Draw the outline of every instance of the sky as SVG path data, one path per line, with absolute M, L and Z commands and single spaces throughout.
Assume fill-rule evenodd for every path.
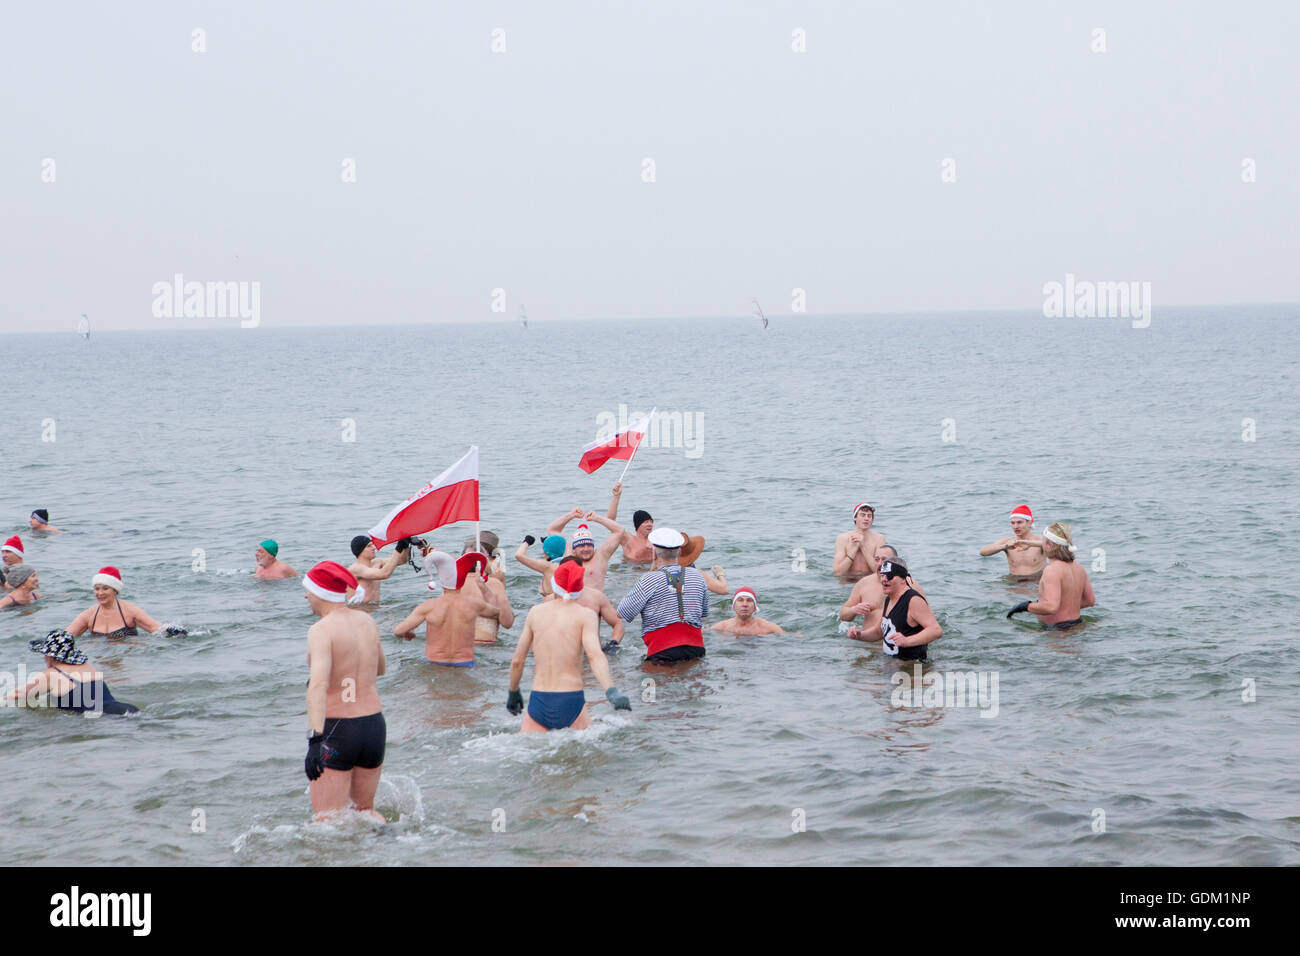
M 748 316 L 757 297 L 770 315 L 1042 308 L 1044 284 L 1065 279 L 1150 282 L 1156 305 L 1299 301 L 1300 129 L 1300 3 L 991 3 L 733 2 L 95 3 L 10 3 L 0 37 L 0 332 L 72 330 L 85 312 L 96 330 L 240 326 L 237 316 L 166 314 L 155 284 L 236 282 L 257 293 L 259 326 L 515 321 L 523 305 L 531 321 L 601 318 Z

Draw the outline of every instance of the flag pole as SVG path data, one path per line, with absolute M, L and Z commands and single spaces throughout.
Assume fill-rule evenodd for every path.
M 639 442 L 636 447 L 634 447 L 632 455 L 630 456 L 620 477 L 617 482 L 621 484 L 640 446 Z M 648 433 L 651 422 L 657 410 L 657 406 L 652 409 L 652 411 L 646 420 L 646 429 Z

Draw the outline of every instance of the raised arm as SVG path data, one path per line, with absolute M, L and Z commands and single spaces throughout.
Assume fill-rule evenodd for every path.
M 611 499 L 607 514 L 608 519 L 612 521 L 616 521 L 622 491 L 621 480 L 613 486 Z
M 547 527 L 547 534 L 554 534 L 561 533 L 570 521 L 574 519 L 583 517 L 584 513 L 584 509 L 580 508 L 574 508 L 571 512 L 567 512 L 556 519 Z
M 609 530 L 609 534 L 597 549 L 596 557 L 602 558 L 607 562 L 619 548 L 627 534 L 626 529 L 613 519 L 590 512 L 587 517 Z
M 709 592 L 720 594 L 727 594 L 730 590 L 726 580 L 725 570 L 720 566 L 714 566 L 713 571 L 717 573 L 717 577 L 707 571 L 700 570 Z
M 550 562 L 532 557 L 527 554 L 528 543 L 523 541 L 520 545 L 515 554 L 515 559 L 526 567 L 544 575 L 550 568 Z

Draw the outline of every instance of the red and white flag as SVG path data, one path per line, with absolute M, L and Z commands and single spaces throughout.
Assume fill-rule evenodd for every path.
M 630 460 L 634 456 L 636 449 L 645 437 L 649 422 L 655 413 L 657 406 L 650 413 L 608 439 L 598 440 L 586 446 L 583 450 L 579 465 L 581 469 L 590 474 L 611 459 Z
M 405 537 L 421 534 L 451 523 L 466 520 L 479 520 L 479 482 L 478 447 L 473 445 L 465 456 L 384 517 L 369 533 L 376 549 Z

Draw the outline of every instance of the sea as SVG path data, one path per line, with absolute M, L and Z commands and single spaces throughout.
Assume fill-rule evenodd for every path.
M 90 718 L 48 709 L 0 707 L 0 863 L 62 865 L 1300 865 L 1300 651 L 1297 632 L 1300 431 L 1298 306 L 1158 308 L 1149 323 L 994 312 L 745 319 L 512 322 L 153 331 L 9 335 L 0 531 L 20 534 L 45 596 L 32 608 L 0 611 L 0 680 L 7 691 L 42 663 L 26 645 L 92 605 L 91 576 L 105 564 L 122 570 L 125 598 L 188 635 L 79 640 L 118 698 L 139 706 L 138 716 Z M 620 521 L 637 509 L 706 543 L 700 567 L 725 566 L 730 585 L 755 588 L 762 615 L 789 633 L 738 639 L 706 632 L 707 657 L 674 670 L 645 668 L 638 621 L 610 668 L 634 706 L 614 714 L 589 675 L 593 729 L 524 736 L 505 707 L 510 659 L 539 578 L 507 557 L 507 588 L 519 621 L 469 669 L 439 669 L 392 629 L 427 593 L 425 575 L 397 568 L 375 613 L 389 665 L 378 685 L 389 732 L 375 825 L 355 817 L 313 824 L 304 773 L 307 604 L 299 581 L 255 581 L 254 548 L 270 536 L 300 573 L 321 559 L 350 562 L 349 541 L 463 455 L 480 448 L 482 528 L 499 533 L 505 553 L 573 507 L 603 511 L 625 462 L 612 461 L 590 476 L 577 467 L 583 445 L 654 407 L 657 421 L 627 472 Z M 837 613 L 849 590 L 830 574 L 834 541 L 864 499 L 927 593 L 943 631 L 920 672 L 846 637 Z M 1009 511 L 1023 502 L 1035 512 L 1035 531 L 1066 521 L 1097 594 L 1082 626 L 1061 634 L 1005 612 L 1036 593 L 978 548 L 1009 534 Z M 605 590 L 616 604 L 642 572 L 614 559 Z M 458 523 L 427 535 L 452 552 L 473 526 Z M 64 534 L 30 533 L 26 515 L 41 506 Z M 713 595 L 710 622 L 730 615 L 727 595 Z

